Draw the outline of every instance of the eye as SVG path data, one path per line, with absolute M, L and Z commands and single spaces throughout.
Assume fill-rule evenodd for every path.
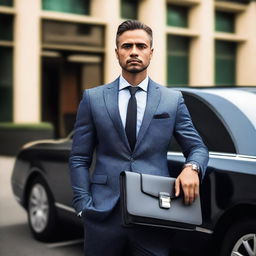
M 143 49 L 147 48 L 147 45 L 145 44 L 137 44 L 137 46 L 139 49 Z
M 133 46 L 130 44 L 124 44 L 123 43 L 122 48 L 127 49 L 131 48 Z

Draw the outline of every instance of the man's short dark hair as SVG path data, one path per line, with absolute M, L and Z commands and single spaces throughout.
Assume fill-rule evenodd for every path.
M 153 36 L 152 29 L 148 26 L 141 22 L 137 20 L 127 20 L 125 21 L 119 25 L 116 36 L 116 46 L 118 46 L 118 42 L 119 36 L 120 36 L 125 32 L 130 30 L 134 30 L 141 29 L 143 30 L 149 35 L 150 39 L 150 46 L 152 47 L 153 40 Z

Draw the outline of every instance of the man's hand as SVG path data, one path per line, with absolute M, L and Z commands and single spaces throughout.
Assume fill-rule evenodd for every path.
M 177 178 L 176 180 L 175 187 L 175 196 L 179 196 L 180 194 L 180 189 L 182 188 L 184 195 L 184 200 L 185 204 L 189 204 L 193 203 L 196 198 L 199 194 L 199 177 L 198 173 L 189 166 L 187 167 L 185 167 Z

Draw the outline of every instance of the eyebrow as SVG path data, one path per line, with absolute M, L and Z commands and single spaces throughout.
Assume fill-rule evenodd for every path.
M 137 46 L 145 46 L 143 45 L 147 46 L 147 44 L 145 43 L 124 43 L 120 46 L 130 46 L 135 44 Z

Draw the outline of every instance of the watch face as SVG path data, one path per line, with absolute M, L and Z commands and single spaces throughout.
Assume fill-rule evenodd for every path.
M 192 169 L 198 171 L 199 171 L 199 167 L 195 164 L 192 164 Z
M 199 172 L 199 166 L 196 164 L 188 163 L 184 165 L 186 167 L 190 166 L 192 170 Z

